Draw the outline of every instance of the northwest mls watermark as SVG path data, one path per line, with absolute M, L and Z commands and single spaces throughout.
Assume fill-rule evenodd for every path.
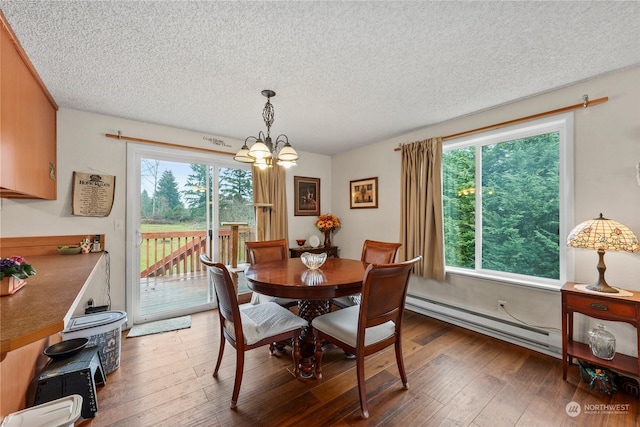
M 629 410 L 630 404 L 585 404 L 582 408 L 582 414 L 628 414 Z
M 624 415 L 629 414 L 630 404 L 624 404 L 620 403 L 616 404 L 587 404 L 581 405 L 574 401 L 572 401 L 567 404 L 565 409 L 568 416 L 572 417 L 576 417 L 581 414 L 588 415 L 601 415 L 605 414 L 612 415 Z

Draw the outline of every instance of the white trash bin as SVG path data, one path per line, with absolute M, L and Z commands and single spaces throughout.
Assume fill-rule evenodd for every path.
M 8 415 L 2 422 L 1 427 L 32 427 L 36 426 L 59 427 L 73 427 L 76 420 L 80 419 L 83 398 L 80 395 L 74 394 L 22 410 Z
M 75 338 L 89 338 L 88 346 L 97 346 L 99 349 L 100 358 L 106 375 L 119 368 L 120 364 L 122 326 L 127 320 L 126 312 L 122 311 L 106 311 L 78 317 L 71 318 L 68 325 L 61 334 L 63 340 L 67 340 Z

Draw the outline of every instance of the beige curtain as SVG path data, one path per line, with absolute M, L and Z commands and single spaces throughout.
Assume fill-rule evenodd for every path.
M 284 168 L 275 165 L 264 170 L 254 167 L 252 171 L 254 199 L 254 204 L 256 211 L 257 241 L 284 239 L 288 239 L 287 205 L 286 202 L 286 176 Z
M 442 191 L 441 177 L 442 161 L 442 138 L 438 137 L 402 145 L 401 190 L 401 240 L 402 244 L 401 255 L 407 260 L 419 255 L 423 255 L 423 260 L 415 268 L 415 273 L 425 278 L 443 281 L 445 277 L 443 248 Z

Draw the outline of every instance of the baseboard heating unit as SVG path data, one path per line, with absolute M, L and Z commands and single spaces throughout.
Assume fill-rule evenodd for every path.
M 429 299 L 419 296 L 407 295 L 406 304 L 406 309 L 449 323 L 508 342 L 561 359 L 561 335 L 559 331 L 536 328 L 508 320 L 480 313 Z

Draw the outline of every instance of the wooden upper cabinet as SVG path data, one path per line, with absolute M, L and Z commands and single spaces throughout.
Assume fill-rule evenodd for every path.
M 0 196 L 9 198 L 34 198 L 55 200 L 57 195 L 56 178 L 57 174 L 56 153 L 56 123 L 57 105 L 40 79 L 0 11 L 1 36 L 0 53 Z

